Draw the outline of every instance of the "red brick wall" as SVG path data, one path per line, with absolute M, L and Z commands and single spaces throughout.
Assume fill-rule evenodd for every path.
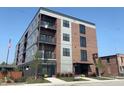
M 104 76 L 110 76 L 110 75 L 114 76 L 118 76 L 119 74 L 118 65 L 116 57 L 111 57 L 110 59 L 110 63 L 107 63 L 107 62 L 106 58 L 103 58 L 102 61 L 103 65 L 104 63 L 104 68 L 102 69 L 103 75 Z
M 83 63 L 81 62 L 80 61 L 80 50 L 87 50 L 87 54 L 88 62 L 89 63 L 95 64 L 94 63 L 92 56 L 94 53 L 98 53 L 97 44 L 96 36 L 96 32 L 95 28 L 87 27 L 86 28 L 86 34 L 80 34 L 79 28 L 79 24 L 75 23 L 72 23 L 72 55 L 73 63 Z M 86 39 L 87 47 L 85 48 L 80 47 L 80 36 L 82 36 L 86 37 Z M 90 65 L 91 70 L 90 74 L 92 72 L 93 73 L 97 72 L 95 70 L 95 65 Z
M 80 34 L 79 31 L 80 33 L 79 28 L 79 24 L 73 23 L 72 24 L 72 55 L 73 63 L 81 62 L 80 61 Z
M 88 57 L 88 62 L 93 64 L 94 65 L 90 65 L 91 69 L 91 70 L 94 74 L 96 72 L 94 63 L 93 58 L 93 56 L 92 56 L 94 53 L 98 53 L 97 42 L 96 33 L 96 29 L 95 28 L 87 27 L 86 28 L 86 36 L 87 48 L 86 46 Z
M 22 76 L 22 72 L 9 72 L 8 75 L 9 73 L 11 77 L 15 79 L 21 78 Z
M 59 19 L 57 19 L 57 25 L 56 38 L 57 39 L 56 42 L 56 56 L 57 68 L 56 73 L 60 73 L 61 67 L 60 69 L 61 65 L 60 67 L 61 63 L 60 65 L 61 57 L 60 53 L 61 51 L 61 46 L 60 48 L 61 40 L 61 20 Z
M 14 71 L 10 72 L 8 72 L 7 76 L 12 77 L 14 79 L 18 79 L 22 77 L 22 72 Z M 0 71 L 0 79 L 4 77 Z
M 4 77 L 0 71 L 0 79 Z

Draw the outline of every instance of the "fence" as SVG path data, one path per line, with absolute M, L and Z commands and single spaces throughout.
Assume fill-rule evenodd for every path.
M 11 71 L 7 73 L 7 77 L 8 76 L 14 79 L 18 79 L 22 77 L 22 72 L 16 71 Z M 4 77 L 4 76 L 0 71 L 0 79 Z

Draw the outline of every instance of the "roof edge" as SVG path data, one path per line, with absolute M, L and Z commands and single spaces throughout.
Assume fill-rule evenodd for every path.
M 40 7 L 40 10 L 42 10 L 53 13 L 59 15 L 67 17 L 71 19 L 77 20 L 91 25 L 95 26 L 95 23 L 90 22 L 85 20 L 80 19 L 69 15 L 67 15 L 63 13 L 58 12 L 47 8 L 45 7 Z

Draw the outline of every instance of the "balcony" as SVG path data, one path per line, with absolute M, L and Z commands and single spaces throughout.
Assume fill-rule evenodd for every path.
M 52 23 L 45 21 L 41 21 L 40 24 L 40 26 L 45 28 L 48 29 L 56 30 L 56 28 L 55 23 L 50 22 Z
M 56 57 L 55 53 L 51 51 L 46 51 L 43 50 L 39 51 L 39 52 L 41 59 L 47 60 L 52 59 L 56 59 Z
M 47 44 L 50 44 L 55 45 L 56 44 L 56 40 L 54 36 L 42 35 L 41 35 L 39 39 L 39 42 Z

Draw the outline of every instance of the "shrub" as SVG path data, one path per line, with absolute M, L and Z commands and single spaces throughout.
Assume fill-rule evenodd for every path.
M 18 79 L 13 80 L 16 82 L 26 82 L 26 77 L 22 77 Z
M 64 77 L 66 75 L 63 73 L 62 72 L 61 77 Z
M 72 73 L 60 73 L 62 74 L 58 73 L 57 73 L 56 77 L 74 77 L 74 74 Z
M 6 83 L 13 83 L 9 80 L 8 79 Z
M 62 74 L 58 73 L 57 72 L 56 77 L 60 77 L 61 75 Z
M 35 80 L 35 78 L 34 77 L 31 77 L 27 78 L 26 82 L 29 83 L 43 83 L 47 82 L 48 83 L 48 81 L 47 81 L 43 78 L 39 78 Z
M 68 73 L 69 78 L 70 77 L 74 77 L 74 74 L 72 73 Z
M 68 77 L 70 75 L 67 73 L 65 73 L 65 77 Z
M 26 80 L 26 82 L 31 82 L 35 80 L 35 78 L 33 77 L 28 77 Z

